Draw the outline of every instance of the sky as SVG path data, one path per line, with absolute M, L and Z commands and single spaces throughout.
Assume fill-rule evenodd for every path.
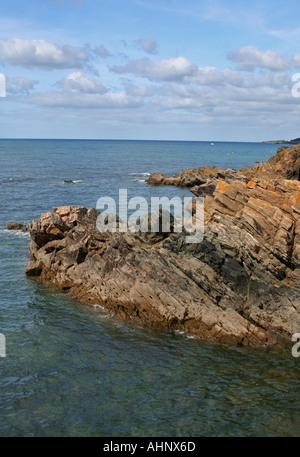
M 300 112 L 300 38 L 300 4 L 298 0 L 154 0 L 0 0 L 0 138 L 62 138 L 218 141 L 257 141 L 300 138 L 299 116 Z

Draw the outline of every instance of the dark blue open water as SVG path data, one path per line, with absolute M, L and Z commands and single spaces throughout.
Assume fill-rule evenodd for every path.
M 7 358 L 0 358 L 0 436 L 300 436 L 300 402 L 299 398 L 300 358 L 293 358 L 289 348 L 253 349 L 231 347 L 226 348 L 191 339 L 184 335 L 148 330 L 112 319 L 98 307 L 91 308 L 71 300 L 62 292 L 48 289 L 25 277 L 25 269 L 28 262 L 29 236 L 20 232 L 9 232 L 5 228 L 8 221 L 30 221 L 55 206 L 71 204 L 95 207 L 98 197 L 105 196 L 117 197 L 119 188 L 128 188 L 128 197 L 137 196 L 173 195 L 190 196 L 189 192 L 171 187 L 149 187 L 144 181 L 150 173 L 161 172 L 171 175 L 185 168 L 209 165 L 237 168 L 266 160 L 277 149 L 274 145 L 250 143 L 217 143 L 213 146 L 205 142 L 90 141 L 48 140 L 0 140 L 0 266 L 0 332 L 6 335 Z M 65 179 L 77 180 L 77 184 L 64 184 Z

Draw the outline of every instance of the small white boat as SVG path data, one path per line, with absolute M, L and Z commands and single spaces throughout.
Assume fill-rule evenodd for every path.
M 214 145 L 213 141 L 212 143 L 211 141 L 210 145 Z

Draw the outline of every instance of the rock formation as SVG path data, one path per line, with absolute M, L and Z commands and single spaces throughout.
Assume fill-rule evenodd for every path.
M 29 227 L 31 238 L 31 260 L 27 268 L 27 274 L 36 276 L 45 284 L 57 286 L 86 303 L 101 305 L 113 314 L 129 320 L 157 327 L 183 331 L 209 341 L 232 344 L 255 345 L 272 345 L 282 338 L 290 341 L 292 333 L 300 333 L 300 190 L 299 173 L 300 147 L 279 148 L 277 155 L 261 166 L 237 171 L 205 167 L 200 169 L 185 170 L 171 179 L 157 173 L 148 179 L 151 184 L 171 184 L 189 187 L 195 195 L 205 195 L 205 237 L 200 243 L 186 244 L 185 233 L 154 234 L 98 232 L 96 226 L 98 211 L 81 207 L 61 207 L 44 214 Z
M 7 223 L 7 229 L 10 230 L 20 230 L 24 232 L 27 232 L 28 230 L 28 226 L 27 224 L 23 224 L 18 222 L 10 222 L 12 223 Z
M 237 180 L 247 182 L 253 178 L 262 179 L 269 179 L 283 178 L 291 180 L 300 180 L 300 146 L 282 146 L 278 150 L 276 155 L 272 157 L 266 162 L 260 165 L 256 165 L 252 168 L 248 168 L 244 167 L 239 170 L 228 169 L 212 167 L 203 167 L 191 169 L 185 169 L 172 177 L 167 176 L 160 173 L 156 173 L 150 176 L 146 182 L 150 185 L 174 185 L 180 187 L 188 187 L 195 195 L 200 196 L 212 195 L 219 181 L 223 180 L 229 183 Z

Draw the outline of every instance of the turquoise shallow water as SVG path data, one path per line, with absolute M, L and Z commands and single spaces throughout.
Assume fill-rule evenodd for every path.
M 149 173 L 160 171 L 171 175 L 183 168 L 206 165 L 238 167 L 265 160 L 276 149 L 273 145 L 244 143 L 227 143 L 175 142 L 0 140 L 0 187 L 1 191 L 0 214 L 0 263 L 1 267 L 0 308 L 0 332 L 6 335 L 7 358 L 0 358 L 0 435 L 5 436 L 289 436 L 300 436 L 300 403 L 299 399 L 300 359 L 292 358 L 290 348 L 254 349 L 230 347 L 226 348 L 191 339 L 184 335 L 143 329 L 111 318 L 100 308 L 91 308 L 70 300 L 63 292 L 48 289 L 25 277 L 25 269 L 28 262 L 29 238 L 27 234 L 6 231 L 5 226 L 8 221 L 29 221 L 55 206 L 66 204 L 95 206 L 98 198 L 105 195 L 116 196 L 119 188 L 127 188 L 129 196 L 179 195 L 188 196 L 190 192 L 172 188 L 151 188 L 143 182 Z M 78 180 L 76 184 L 63 184 L 64 179 Z

